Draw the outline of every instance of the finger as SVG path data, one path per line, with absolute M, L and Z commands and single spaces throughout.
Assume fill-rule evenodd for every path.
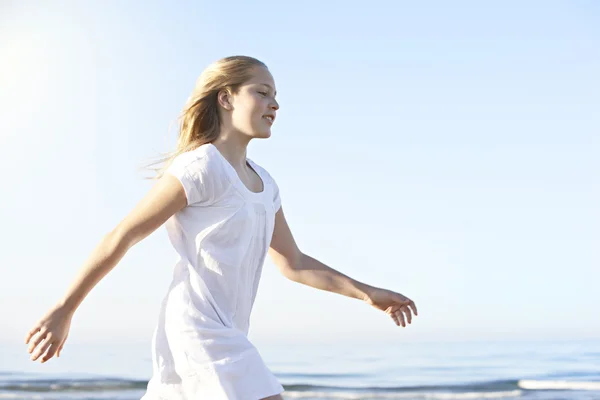
M 25 344 L 28 344 L 33 335 L 39 331 L 40 329 L 40 328 L 37 324 L 35 327 L 30 330 L 27 334 L 25 338 Z
M 405 327 L 406 325 L 405 319 L 404 318 L 404 314 L 399 310 L 398 310 L 393 313 L 397 316 L 397 317 L 399 321 L 400 321 L 402 326 Z
M 34 336 L 30 342 L 28 349 L 29 354 L 30 352 L 31 354 L 34 350 L 45 337 L 47 332 L 47 329 L 43 328 L 41 328 L 39 332 L 35 335 Z
M 60 355 L 63 349 L 66 339 L 65 339 L 59 347 L 57 351 L 57 357 L 60 357 Z
M 59 345 L 58 342 L 53 342 L 48 348 L 48 350 L 45 355 L 41 358 L 41 363 L 43 363 L 47 361 L 51 358 L 53 357 L 56 352 Z
M 405 306 L 401 307 L 401 310 L 405 315 L 407 319 L 408 324 L 411 324 L 412 320 L 412 316 L 410 308 L 406 307 L 408 306 Z
M 44 354 L 49 347 L 52 343 L 52 338 L 50 334 L 48 334 L 47 336 L 46 334 L 46 339 L 40 347 L 35 351 L 31 357 L 32 360 L 35 361 L 43 354 Z
M 401 325 L 400 324 L 400 322 L 395 314 L 396 313 L 391 312 L 390 315 L 397 326 Z
M 408 305 L 412 310 L 415 315 L 418 315 L 417 309 L 415 303 L 411 300 L 409 304 Z

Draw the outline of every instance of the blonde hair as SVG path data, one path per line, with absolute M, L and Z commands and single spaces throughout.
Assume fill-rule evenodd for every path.
M 179 131 L 175 150 L 165 154 L 157 161 L 150 163 L 147 167 L 157 173 L 149 179 L 159 179 L 168 167 L 178 155 L 194 149 L 204 144 L 213 142 L 219 135 L 221 124 L 219 117 L 217 96 L 221 90 L 225 90 L 232 94 L 237 93 L 240 86 L 252 77 L 251 69 L 256 66 L 267 68 L 264 63 L 252 57 L 246 56 L 231 56 L 220 59 L 206 67 L 197 80 L 192 93 L 188 99 L 178 119 L 179 123 Z M 156 168 L 149 168 L 154 165 L 162 163 L 162 167 Z

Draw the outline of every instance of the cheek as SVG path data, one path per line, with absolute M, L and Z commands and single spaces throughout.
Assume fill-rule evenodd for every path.
M 249 101 L 239 102 L 236 104 L 234 109 L 233 114 L 234 119 L 243 119 L 248 117 L 248 115 L 252 113 L 253 107 L 252 101 L 248 100 Z
M 264 113 L 264 106 L 260 100 L 250 98 L 242 104 L 238 104 L 233 113 L 232 117 L 236 124 L 240 126 L 245 126 L 256 123 L 260 119 Z
M 252 114 L 257 112 L 263 107 L 262 100 L 254 96 L 247 96 L 244 100 L 238 107 L 240 114 Z
M 246 112 L 249 119 L 260 119 L 265 113 L 266 106 L 264 100 L 255 98 L 249 101 L 247 104 Z

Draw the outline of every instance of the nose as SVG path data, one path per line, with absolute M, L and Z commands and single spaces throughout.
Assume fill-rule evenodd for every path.
M 279 104 L 274 98 L 273 100 L 273 104 L 271 106 L 272 109 L 275 110 L 275 111 L 279 109 Z

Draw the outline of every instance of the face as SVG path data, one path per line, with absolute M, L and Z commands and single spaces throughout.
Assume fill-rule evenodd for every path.
M 252 138 L 268 138 L 271 134 L 271 127 L 276 116 L 276 111 L 280 108 L 276 100 L 276 90 L 274 80 L 269 71 L 263 67 L 254 67 L 251 79 L 241 85 L 237 93 L 232 96 L 227 96 L 229 109 L 227 109 L 229 118 L 224 119 L 229 121 L 232 129 Z

